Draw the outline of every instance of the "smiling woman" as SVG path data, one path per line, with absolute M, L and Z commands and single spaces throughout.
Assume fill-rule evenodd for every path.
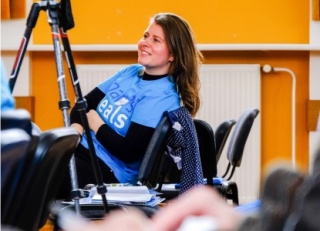
M 169 71 L 170 64 L 174 59 L 172 54 L 169 50 L 165 37 L 163 29 L 152 20 L 147 30 L 144 34 L 143 38 L 139 41 L 138 46 L 138 63 L 142 64 L 145 68 L 145 72 L 150 74 L 157 75 L 166 75 Z
M 179 16 L 171 13 L 159 13 L 152 18 L 142 38 L 138 44 L 138 63 L 124 68 L 114 75 L 101 83 L 85 96 L 87 103 L 87 116 L 93 141 L 100 166 L 104 183 L 129 183 L 136 184 L 138 179 L 138 172 L 145 151 L 152 135 L 165 111 L 172 111 L 184 106 L 192 116 L 196 114 L 200 106 L 199 89 L 199 81 L 198 66 L 202 60 L 202 54 L 197 50 L 192 32 L 187 22 Z M 88 184 L 97 182 L 92 168 L 88 147 L 88 140 L 84 130 L 80 116 L 76 107 L 71 110 L 71 125 L 83 136 L 75 154 L 79 188 L 82 188 Z M 67 198 L 71 191 L 69 176 L 65 176 L 65 182 L 58 198 Z

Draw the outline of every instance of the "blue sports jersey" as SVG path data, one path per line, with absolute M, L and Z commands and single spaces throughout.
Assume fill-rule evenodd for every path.
M 9 85 L 8 80 L 6 75 L 7 75 L 4 64 L 2 58 L 1 61 L 1 110 L 11 110 L 15 108 L 15 100 L 13 96 L 12 95 Z
M 144 67 L 138 64 L 135 64 L 123 69 L 110 78 L 98 85 L 98 88 L 105 93 L 105 97 L 99 103 L 96 110 L 105 123 L 123 137 L 125 136 L 132 121 L 139 124 L 150 127 L 155 128 L 161 119 L 164 112 L 174 110 L 180 107 L 180 100 L 174 83 L 169 76 L 154 80 L 143 80 L 140 74 Z M 118 180 L 122 182 L 136 183 L 140 165 L 140 161 L 135 163 L 127 164 L 116 158 L 103 147 L 97 139 L 94 133 L 91 132 L 97 156 L 105 162 L 113 171 Z M 86 136 L 81 140 L 82 145 L 88 148 Z

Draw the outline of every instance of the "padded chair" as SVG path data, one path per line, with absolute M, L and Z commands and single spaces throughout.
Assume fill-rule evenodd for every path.
M 21 202 L 18 206 L 12 206 L 11 221 L 4 223 L 24 230 L 28 230 L 32 231 L 37 230 L 43 225 L 43 220 L 46 220 L 49 213 L 48 205 L 55 196 L 63 178 L 68 168 L 69 162 L 73 153 L 79 142 L 79 134 L 73 128 L 58 128 L 43 132 L 40 136 L 39 143 L 36 150 L 34 158 L 30 164 L 23 172 L 23 177 L 20 182 L 19 189 L 14 197 Z
M 30 137 L 25 131 L 21 129 L 14 128 L 12 129 L 1 130 L 1 220 L 2 222 L 6 220 L 11 208 L 11 204 L 15 202 L 13 194 L 14 194 L 16 186 L 17 186 L 22 175 L 22 171 L 26 158 L 31 141 Z
M 227 151 L 227 157 L 229 162 L 226 170 L 219 182 L 216 182 L 215 185 L 226 199 L 231 199 L 235 204 L 239 204 L 238 193 L 238 188 L 236 182 L 231 181 L 236 168 L 240 167 L 241 163 L 246 142 L 249 135 L 255 119 L 259 113 L 259 110 L 254 108 L 249 108 L 242 113 L 234 127 L 230 140 Z
M 230 119 L 223 122 L 215 129 L 215 135 L 214 140 L 215 138 L 216 159 L 216 163 L 218 163 L 220 159 L 221 155 L 227 140 L 231 131 L 233 127 L 236 123 L 236 120 L 234 120 Z
M 18 128 L 24 130 L 27 134 L 32 135 L 32 126 L 30 114 L 27 110 L 23 109 L 14 109 L 10 110 L 7 110 L 1 111 L 1 130 L 4 130 L 12 128 Z
M 215 141 L 215 137 L 214 132 L 210 124 L 207 122 L 203 120 L 199 119 L 194 119 L 194 122 L 198 138 L 199 148 L 200 154 L 203 173 L 204 178 L 207 179 L 207 183 L 208 185 L 212 185 L 213 187 L 213 181 L 208 179 L 211 179 L 217 175 L 216 153 Z
M 164 116 L 155 130 L 151 139 L 148 146 L 140 167 L 139 174 L 138 176 L 140 184 L 145 185 L 150 188 L 154 188 L 157 189 L 157 185 L 160 189 L 164 177 L 164 173 L 162 172 L 164 159 L 164 155 L 166 147 L 165 143 L 172 125 L 171 124 L 169 118 L 166 116 Z
M 24 132 L 24 135 L 15 134 L 8 140 L 2 140 L 8 142 L 7 145 L 11 145 L 14 146 L 10 148 L 9 155 L 5 157 L 6 149 L 4 146 L 2 149 L 2 171 L 1 196 L 2 200 L 1 213 L 2 222 L 8 221 L 7 220 L 12 208 L 12 200 L 19 204 L 14 197 L 14 193 L 19 183 L 20 178 L 24 168 L 33 157 L 33 154 L 38 141 L 39 133 L 39 128 L 34 124 L 31 121 L 30 115 L 28 111 L 23 109 L 14 109 L 8 110 L 1 111 L 1 135 L 9 131 L 17 130 L 17 129 Z M 18 139 L 22 139 L 26 134 L 29 140 L 27 148 L 23 143 L 18 144 L 11 143 Z M 4 171 L 8 170 L 8 172 Z
M 67 144 L 65 146 L 64 154 L 61 153 L 57 162 L 56 166 L 55 171 L 51 176 L 51 183 L 48 185 L 46 197 L 45 197 L 42 209 L 41 215 L 39 223 L 39 228 L 43 227 L 47 221 L 49 216 L 51 203 L 55 200 L 63 178 L 66 174 L 67 171 L 69 171 L 69 167 L 70 161 L 74 151 L 78 145 L 80 141 L 80 137 L 74 129 L 70 128 L 64 128 L 61 130 L 66 130 L 64 134 L 59 134 L 62 136 L 58 142 L 61 143 L 56 145 L 60 150 L 59 145 Z M 47 169 L 42 168 L 40 173 L 46 174 L 48 173 Z
M 203 120 L 199 119 L 194 119 L 194 123 L 197 132 L 201 161 L 203 173 L 205 179 L 211 179 L 217 176 L 217 161 L 219 160 L 225 144 L 232 128 L 236 121 L 234 120 L 227 120 L 220 124 L 214 132 L 214 131 L 209 123 Z M 213 185 L 213 181 L 207 180 L 207 185 Z
M 27 133 L 31 138 L 31 144 L 30 142 L 29 152 L 34 152 L 39 140 L 39 136 L 41 132 L 40 128 L 34 123 L 31 120 L 31 119 L 30 115 L 28 111 L 24 109 L 13 109 L 11 110 L 6 110 L 1 112 L 1 130 L 3 130 L 15 128 L 21 129 Z
M 9 189 L 7 187 L 11 182 L 12 178 L 10 176 L 17 171 L 17 166 L 20 162 L 25 156 L 27 152 L 30 145 L 31 139 L 29 135 L 25 131 L 20 129 L 15 128 L 13 129 L 8 129 L 1 131 L 1 193 Z

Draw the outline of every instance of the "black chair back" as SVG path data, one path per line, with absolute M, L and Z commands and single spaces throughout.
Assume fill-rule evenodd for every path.
M 16 129 L 7 129 L 1 132 L 1 192 L 8 190 L 7 185 L 11 184 L 11 180 L 14 180 L 14 177 L 10 177 L 13 173 L 16 177 L 16 171 L 20 171 L 16 168 L 23 159 L 24 159 L 30 145 L 31 139 L 29 135 L 23 130 L 15 128 Z
M 227 157 L 229 161 L 229 163 L 226 171 L 223 177 L 227 179 L 228 180 L 230 180 L 234 173 L 236 167 L 240 167 L 243 155 L 245 145 L 253 124 L 255 119 L 259 113 L 260 112 L 258 109 L 252 108 L 248 108 L 250 109 L 245 110 L 238 119 L 231 136 L 227 151 Z M 232 166 L 231 172 L 230 173 L 228 177 L 227 175 L 228 173 L 231 166 Z
M 32 135 L 32 126 L 30 113 L 27 110 L 23 109 L 14 109 L 10 110 L 7 110 L 1 111 L 1 130 L 4 130 L 12 128 L 18 128 L 24 130 L 27 134 Z
M 219 191 L 226 200 L 232 200 L 234 205 L 239 205 L 238 187 L 236 182 L 231 180 L 236 168 L 240 166 L 244 150 L 245 145 L 253 124 L 255 119 L 259 113 L 259 110 L 254 108 L 248 108 L 242 113 L 236 123 L 232 121 L 228 122 L 231 127 L 235 125 L 228 146 L 227 153 L 227 157 L 229 162 L 226 170 L 224 174 L 220 177 L 215 179 L 215 183 L 214 184 L 215 188 Z M 231 168 L 231 172 L 229 173 L 230 168 Z
M 7 221 L 10 212 L 11 206 L 15 202 L 14 193 L 17 187 L 22 176 L 22 172 L 26 161 L 29 147 L 31 142 L 30 137 L 25 131 L 20 129 L 15 128 L 13 129 L 8 129 L 1 131 L 1 219 L 2 223 Z
M 10 216 L 12 201 L 15 200 L 14 194 L 19 183 L 23 170 L 28 163 L 29 160 L 32 159 L 33 152 L 38 140 L 33 137 L 33 125 L 28 111 L 24 109 L 14 109 L 8 110 L 1 111 L 1 134 L 2 138 L 1 145 L 2 143 L 1 152 L 1 196 L 2 200 L 1 213 L 2 222 L 6 222 Z
M 13 225 L 23 230 L 28 230 L 32 231 L 37 230 L 44 224 L 48 216 L 49 212 L 48 206 L 51 200 L 55 199 L 55 196 L 69 165 L 69 162 L 73 153 L 79 142 L 79 134 L 73 128 L 57 128 L 42 133 L 36 150 L 34 158 L 24 172 L 23 177 L 20 182 L 20 190 L 16 194 L 17 201 L 21 202 L 17 207 L 12 206 L 12 215 L 9 225 Z
M 209 185 L 213 185 L 212 178 L 216 176 L 217 174 L 216 154 L 215 143 L 214 131 L 213 130 L 209 123 L 203 120 L 198 119 L 194 119 L 194 122 L 198 138 L 199 148 L 201 160 L 203 175 L 207 180 L 207 184 Z
M 150 188 L 155 188 L 160 181 L 161 183 L 161 172 L 163 161 L 165 150 L 165 142 L 171 128 L 171 124 L 169 118 L 166 116 L 164 116 L 156 128 L 152 136 L 140 167 L 138 178 L 141 184 L 145 185 Z
M 216 157 L 216 162 L 218 163 L 220 159 L 221 155 L 227 140 L 232 129 L 236 122 L 236 121 L 231 119 L 223 122 L 216 128 L 215 133 L 215 139 Z

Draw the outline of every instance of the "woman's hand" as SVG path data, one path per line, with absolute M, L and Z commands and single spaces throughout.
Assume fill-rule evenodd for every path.
M 96 134 L 97 132 L 100 127 L 100 126 L 104 124 L 104 122 L 99 115 L 95 110 L 91 110 L 87 113 L 87 117 L 89 125 L 92 131 L 93 130 Z
M 80 137 L 82 135 L 84 130 L 82 126 L 83 125 L 81 125 L 77 123 L 74 123 L 69 126 L 73 128 L 79 133 Z

